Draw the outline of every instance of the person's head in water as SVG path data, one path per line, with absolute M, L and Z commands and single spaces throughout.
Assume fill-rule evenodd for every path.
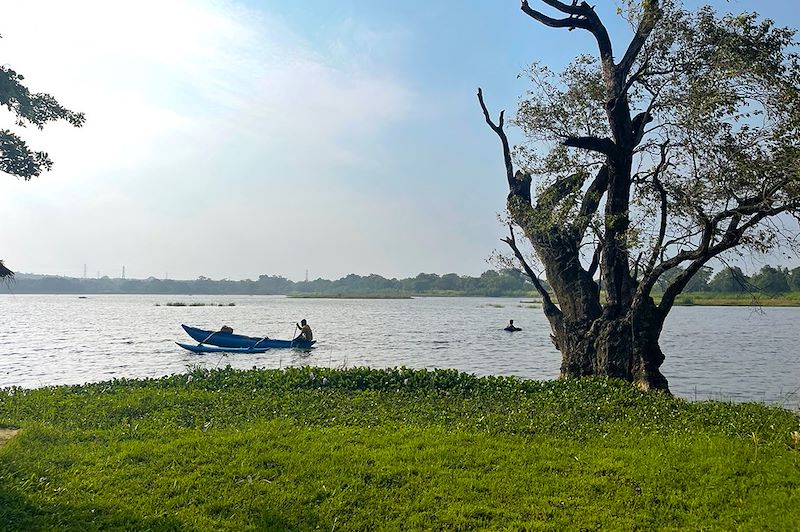
M 512 326 L 513 326 L 514 320 L 512 319 L 509 321 L 509 325 Z

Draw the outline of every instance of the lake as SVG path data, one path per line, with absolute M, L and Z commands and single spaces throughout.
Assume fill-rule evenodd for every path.
M 331 367 L 369 366 L 374 367 L 453 368 L 480 375 L 512 375 L 532 379 L 556 379 L 561 359 L 549 340 L 549 327 L 539 307 L 516 298 L 423 298 L 388 300 L 298 299 L 275 296 L 98 295 L 81 298 L 76 295 L 24 295 L 0 295 L 0 388 L 14 386 L 30 388 L 61 384 L 77 384 L 120 378 L 158 377 L 187 371 L 191 367 L 273 368 L 303 365 Z M 776 403 L 792 409 L 800 409 L 800 308 L 676 307 L 665 325 L 661 346 L 667 357 L 662 369 L 674 394 L 693 400 L 711 399 Z M 308 319 L 318 343 L 308 354 L 297 350 L 276 350 L 262 354 L 194 355 L 175 345 L 174 341 L 191 341 L 179 326 L 183 323 L 214 330 L 225 324 L 242 334 L 290 339 L 300 318 Z M 524 330 L 512 334 L 501 330 L 511 318 Z M 167 302 L 203 303 L 207 306 L 166 306 Z

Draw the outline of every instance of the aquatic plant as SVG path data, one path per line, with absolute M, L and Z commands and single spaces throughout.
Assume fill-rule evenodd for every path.
M 117 379 L 96 384 L 0 390 L 0 425 L 23 428 L 0 452 L 0 529 L 333 529 L 522 529 L 536 524 L 555 529 L 709 528 L 788 529 L 800 518 L 800 509 L 790 501 L 796 496 L 797 452 L 786 445 L 786 435 L 799 430 L 798 415 L 762 404 L 697 403 L 639 391 L 623 381 L 602 379 L 539 382 L 500 376 L 481 377 L 452 370 L 293 367 L 280 370 L 211 369 L 192 364 L 184 373 L 156 379 Z M 754 456 L 752 434 L 758 434 L 758 456 Z

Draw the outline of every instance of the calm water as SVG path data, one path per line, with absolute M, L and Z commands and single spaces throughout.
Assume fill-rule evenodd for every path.
M 549 340 L 549 329 L 540 309 L 516 299 L 478 298 L 419 298 L 408 300 L 332 300 L 293 299 L 276 296 L 88 296 L 85 300 L 73 295 L 0 295 L 0 387 L 17 386 L 30 387 L 91 382 L 123 377 L 154 377 L 185 372 L 189 366 L 282 367 L 293 365 L 440 368 L 453 368 L 480 375 L 513 375 L 535 379 L 557 379 L 560 361 Z M 690 399 L 716 399 L 780 403 L 789 408 L 800 408 L 800 308 L 767 308 L 681 307 L 674 309 L 662 336 L 662 348 L 668 357 L 662 369 L 674 393 Z M 318 346 L 308 354 L 293 350 L 277 350 L 263 354 L 194 355 L 177 347 L 175 341 L 190 341 L 180 327 L 181 322 L 214 330 L 226 323 L 242 334 L 289 338 L 294 333 L 294 322 L 306 317 L 313 328 Z M 168 301 L 236 304 L 232 306 L 166 307 Z M 501 329 L 512 318 L 523 330 L 512 335 Z

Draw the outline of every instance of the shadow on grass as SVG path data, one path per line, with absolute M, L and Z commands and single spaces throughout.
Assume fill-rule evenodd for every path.
M 140 517 L 131 512 L 107 507 L 70 504 L 66 501 L 57 503 L 36 501 L 26 495 L 0 484 L 0 530 L 5 532 L 57 530 L 64 531 L 126 530 L 147 531 L 192 531 L 198 528 L 186 524 L 175 518 L 163 516 L 157 517 Z M 273 509 L 265 508 L 260 509 L 250 508 L 249 524 L 257 530 L 290 530 L 299 528 L 308 529 L 318 529 L 320 524 L 315 515 L 309 515 L 300 523 L 288 520 Z
M 172 518 L 166 517 L 143 518 L 132 514 L 105 507 L 93 507 L 72 505 L 65 501 L 57 503 L 35 501 L 23 494 L 9 489 L 0 483 L 0 530 L 7 531 L 60 530 L 86 531 L 91 530 L 184 531 L 193 529 Z

